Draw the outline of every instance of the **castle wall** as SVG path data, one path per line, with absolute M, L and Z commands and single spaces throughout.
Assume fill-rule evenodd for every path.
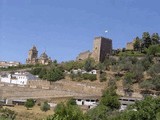
M 126 48 L 126 50 L 133 50 L 134 49 L 133 44 L 134 43 L 131 42 L 127 43 Z
M 94 58 L 95 61 L 99 61 L 100 59 L 100 50 L 101 40 L 99 38 L 95 38 L 93 45 L 93 51 L 91 57 Z
M 95 59 L 95 61 L 99 62 L 103 62 L 107 56 L 108 54 L 109 56 L 112 52 L 112 40 L 107 38 L 101 37 L 96 37 L 94 40 L 93 51 L 91 56 Z
M 90 57 L 91 53 L 90 51 L 87 51 L 80 53 L 76 59 L 77 60 L 84 60 Z

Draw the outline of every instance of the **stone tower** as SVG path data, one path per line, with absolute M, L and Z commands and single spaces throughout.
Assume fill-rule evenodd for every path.
M 93 51 L 91 57 L 94 58 L 95 61 L 99 62 L 103 62 L 107 56 L 111 54 L 112 52 L 112 40 L 108 38 L 100 37 L 95 37 L 93 47 Z
M 34 45 L 29 51 L 28 55 L 28 59 L 26 61 L 27 64 L 36 64 L 38 61 L 38 52 L 36 47 Z

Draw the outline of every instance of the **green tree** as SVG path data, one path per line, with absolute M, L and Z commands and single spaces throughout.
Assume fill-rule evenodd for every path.
M 93 59 L 89 58 L 85 61 L 84 68 L 87 72 L 88 72 L 92 70 L 95 66 L 95 61 Z
M 107 77 L 106 72 L 101 72 L 100 75 L 100 79 L 99 77 L 100 82 L 103 82 L 107 80 Z
M 160 113 L 159 111 L 156 115 L 156 120 L 160 120 Z
M 61 63 L 60 67 L 61 65 L 63 69 L 69 71 L 71 71 L 73 69 L 82 69 L 84 66 L 84 61 L 67 61 L 69 62 L 65 62 Z
M 133 84 L 135 80 L 134 81 L 135 76 L 134 73 L 130 72 L 127 72 L 124 77 L 123 84 L 125 86 L 129 84 L 132 85 Z
M 145 57 L 138 62 L 144 67 L 144 70 L 148 70 L 153 63 L 153 56 L 149 55 L 145 55 L 147 56 L 143 56 Z
M 151 37 L 152 41 L 153 46 L 154 45 L 159 43 L 160 38 L 158 34 L 159 33 L 153 33 Z
M 54 111 L 55 111 L 55 114 L 54 115 L 47 118 L 47 120 L 86 120 L 84 117 L 83 113 L 80 108 L 76 105 L 68 104 L 70 103 L 65 104 L 63 103 L 59 103 L 56 107 Z
M 111 120 L 107 118 L 109 117 L 108 116 L 112 115 L 112 114 L 114 111 L 115 110 L 119 109 L 120 105 L 120 103 L 118 99 L 119 98 L 115 91 L 115 87 L 111 87 L 113 86 L 109 87 L 107 88 L 109 89 L 104 90 L 103 93 L 102 97 L 100 101 L 100 102 L 97 107 L 94 108 L 89 110 L 86 114 L 86 116 L 87 120 Z
M 46 112 L 46 111 L 50 110 L 50 105 L 46 102 L 44 102 L 41 107 L 41 110 Z
M 76 101 L 72 98 L 68 100 L 67 103 L 69 105 L 76 105 Z
M 90 120 L 107 120 L 108 115 L 107 114 L 107 113 L 109 110 L 110 109 L 103 105 L 98 105 L 98 106 L 94 108 L 89 110 L 86 114 L 87 118 Z
M 151 44 L 152 43 L 149 32 L 144 32 L 142 36 L 142 39 L 144 43 L 144 47 L 148 48 Z
M 38 68 L 33 68 L 30 72 L 34 75 L 38 75 L 40 72 L 42 68 L 40 67 L 36 67 Z
M 35 101 L 32 99 L 27 99 L 26 103 L 25 101 L 25 106 L 27 109 L 31 108 L 35 105 Z
M 7 108 L 0 108 L 0 120 L 15 120 L 16 119 L 17 113 L 14 111 Z
M 128 109 L 123 112 L 119 113 L 118 115 L 111 119 L 109 120 L 160 120 L 158 119 L 159 117 L 159 113 L 160 109 L 159 105 L 160 101 L 160 98 L 158 98 L 146 97 L 145 99 L 140 101 L 135 101 L 137 102 L 129 107 L 128 108 Z
M 120 105 L 120 103 L 118 99 L 119 99 L 119 96 L 117 95 L 114 87 L 110 87 L 110 88 L 104 91 L 101 99 L 100 104 L 105 106 L 112 110 L 119 109 Z
M 39 78 L 44 79 L 46 79 L 47 69 L 46 68 L 42 68 L 40 72 L 39 73 Z
M 135 64 L 134 64 L 132 69 L 131 72 L 133 73 L 134 77 L 132 77 L 136 80 L 133 82 L 140 82 L 142 80 L 143 76 L 144 68 L 142 64 L 141 63 L 137 63 Z
M 151 45 L 147 50 L 148 55 L 151 55 L 156 56 L 159 52 L 160 54 L 160 45 Z
M 145 80 L 140 83 L 140 87 L 147 90 L 152 89 L 154 89 L 155 85 L 154 87 L 153 82 L 152 80 Z
M 46 76 L 47 80 L 51 81 L 55 81 L 63 79 L 64 77 L 63 71 L 59 68 L 57 67 L 53 67 L 55 68 L 52 68 L 48 71 L 47 72 Z
M 154 89 L 155 90 L 159 91 L 160 89 L 160 75 L 155 76 L 157 77 L 152 78 L 153 84 L 155 86 Z
M 160 73 L 160 63 L 158 63 L 153 65 L 152 65 L 147 72 L 150 76 L 154 77 Z
M 139 51 L 141 46 L 140 43 L 140 38 L 138 37 L 137 36 L 133 45 L 134 49 L 134 50 Z

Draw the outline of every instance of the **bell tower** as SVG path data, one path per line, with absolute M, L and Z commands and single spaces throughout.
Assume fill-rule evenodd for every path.
M 34 45 L 29 51 L 28 55 L 28 59 L 26 61 L 27 64 L 36 64 L 38 61 L 38 52 L 36 47 Z

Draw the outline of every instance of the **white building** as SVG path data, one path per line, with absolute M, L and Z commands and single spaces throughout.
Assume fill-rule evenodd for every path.
M 19 73 L 9 74 L 1 76 L 1 82 L 10 83 L 12 84 L 25 85 L 27 84 L 28 80 L 37 80 L 37 78 L 33 75 L 27 72 L 22 72 L 24 73 Z
M 71 72 L 74 74 L 79 74 L 77 73 L 85 74 L 86 73 L 91 74 L 95 74 L 96 75 L 97 74 L 97 70 L 92 70 L 88 72 L 84 70 L 80 69 L 73 69 Z
M 126 109 L 128 105 L 134 104 L 137 100 L 138 101 L 142 100 L 142 98 L 138 98 L 128 97 L 121 97 L 120 96 L 119 101 L 121 104 L 119 111 L 122 111 Z
M 91 108 L 93 106 L 97 106 L 97 105 L 99 101 L 99 98 L 101 97 L 94 96 L 91 96 L 87 97 L 76 97 L 75 100 L 77 105 L 82 105 L 87 106 Z
M 15 66 L 13 67 L 20 65 L 20 62 L 12 61 L 9 62 L 5 61 L 0 61 L 0 68 L 5 68 L 12 67 Z

